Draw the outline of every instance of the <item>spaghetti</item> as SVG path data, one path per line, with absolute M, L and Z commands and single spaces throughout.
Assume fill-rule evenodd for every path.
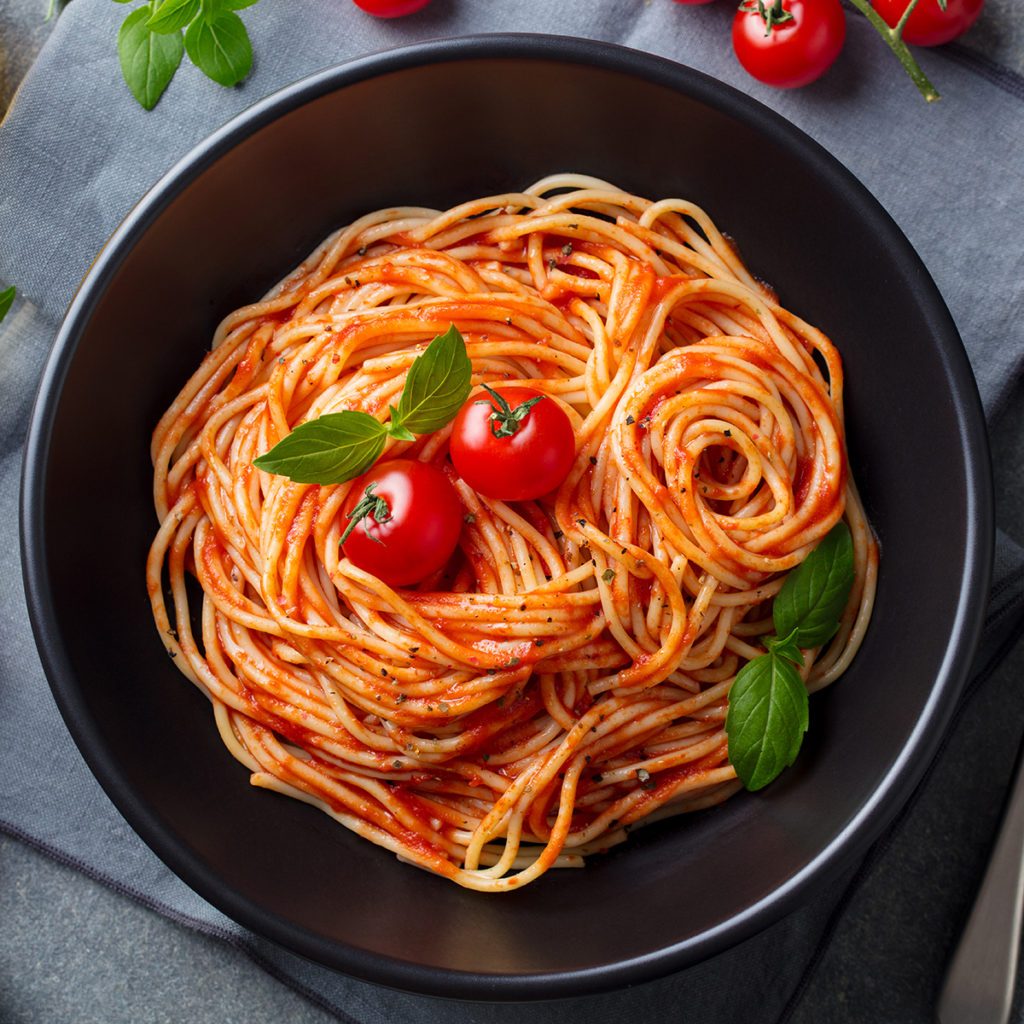
M 505 891 L 619 843 L 633 826 L 719 803 L 739 788 L 723 731 L 730 684 L 771 626 L 771 605 L 787 574 L 842 517 L 852 532 L 857 577 L 837 635 L 823 650 L 806 651 L 801 676 L 812 692 L 836 679 L 854 657 L 871 613 L 878 552 L 846 465 L 840 356 L 824 334 L 781 307 L 701 209 L 683 200 L 648 201 L 586 176 L 554 175 L 523 191 L 478 199 L 446 211 L 395 207 L 367 215 L 334 234 L 261 301 L 228 315 L 200 366 L 153 433 L 154 495 L 160 526 L 148 558 L 147 581 L 157 628 L 180 670 L 210 698 L 222 740 L 258 786 L 306 801 L 397 856 L 475 890 Z M 417 352 L 453 323 L 464 335 L 475 386 L 523 381 L 559 403 L 574 423 L 576 462 L 558 492 L 543 500 L 507 504 L 481 497 L 456 478 L 446 455 L 450 427 L 411 442 L 389 439 L 382 457 L 427 460 L 447 470 L 466 512 L 458 549 L 447 569 L 419 586 L 394 590 L 342 557 L 343 507 L 352 485 L 299 484 L 251 466 L 299 423 L 348 408 L 385 419 Z M 188 574 L 202 587 L 198 605 Z

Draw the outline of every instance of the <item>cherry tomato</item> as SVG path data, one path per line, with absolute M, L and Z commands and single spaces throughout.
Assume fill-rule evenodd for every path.
M 358 567 L 376 576 L 390 586 L 405 586 L 419 581 L 444 566 L 456 550 L 462 526 L 464 511 L 455 489 L 441 470 L 429 464 L 403 458 L 378 463 L 355 482 L 344 506 L 342 519 L 348 532 L 341 542 L 344 554 Z
M 949 42 L 966 32 L 980 16 L 985 0 L 947 0 L 945 12 L 941 9 L 937 0 L 919 0 L 909 18 L 902 33 L 905 42 L 913 45 L 934 46 Z M 891 28 L 895 27 L 906 8 L 908 0 L 872 0 L 872 5 Z
M 450 444 L 451 458 L 461 478 L 482 495 L 501 500 L 528 500 L 550 493 L 565 479 L 575 459 L 575 435 L 570 420 L 555 401 L 530 388 L 509 386 L 471 397 L 455 417 Z
M 380 18 L 394 18 L 410 14 L 423 8 L 428 4 L 430 0 L 354 0 L 357 6 L 368 13 Z
M 846 30 L 844 13 L 838 0 L 765 0 L 764 7 L 771 23 L 770 29 L 756 2 L 743 4 L 734 18 L 732 32 L 734 50 L 738 59 L 747 72 L 763 83 L 782 88 L 800 87 L 818 79 L 834 62 L 842 49 Z

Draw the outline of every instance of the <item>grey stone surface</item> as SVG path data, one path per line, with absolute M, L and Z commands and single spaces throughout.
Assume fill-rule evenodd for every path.
M 181 927 L 15 841 L 0 836 L 0 1024 L 108 1024 L 186 1021 L 196 1023 L 326 1022 L 335 1019 L 272 978 L 236 949 Z M 964 856 L 958 837 L 986 835 L 999 813 L 999 799 L 1019 742 L 1024 715 L 1024 693 L 1014 684 L 1024 670 L 1024 648 L 1019 645 L 968 709 L 929 800 L 969 793 L 970 817 L 952 817 L 925 847 L 896 839 L 882 879 L 893 895 L 885 914 L 860 907 L 855 896 L 790 1024 L 900 1024 L 930 1020 L 935 994 L 929 981 L 956 936 L 936 933 L 930 911 L 959 878 L 977 876 L 983 868 L 983 855 Z M 1019 541 L 1024 541 L 1024 475 L 1007 468 L 1024 466 L 1024 396 L 1019 396 L 992 431 L 1000 523 Z M 0 113 L 49 30 L 43 20 L 48 0 L 0 0 Z M 988 0 L 986 13 L 963 44 L 1018 72 L 1024 72 L 1024 7 L 1019 0 Z M 983 749 L 989 774 L 966 770 Z M 992 716 L 992 705 L 1006 709 L 1002 716 Z M 1020 997 L 1013 1020 L 1022 1020 Z M 910 813 L 927 814 L 923 805 Z
M 5 110 L 17 86 L 49 32 L 50 24 L 45 19 L 50 0 L 0 0 L 0 114 Z M 1020 73 L 1024 73 L 1024 4 L 1019 0 L 988 0 L 980 20 L 961 40 L 964 46 Z M 659 2 L 667 3 L 671 0 L 642 0 L 646 3 Z M 329 0 L 330 3 L 343 3 L 349 0 Z M 729 45 L 727 40 L 723 40 L 723 46 Z
M 275 980 L 234 949 L 217 940 L 176 925 L 69 868 L 59 865 L 15 840 L 0 836 L 0 1020 L 5 1024 L 161 1024 L 186 1020 L 197 1024 L 253 1024 L 287 1022 L 326 1024 L 336 1019 Z
M 48 0 L 0 0 L 0 116 L 8 105 L 17 87 L 49 32 L 52 23 L 46 20 Z
M 978 22 L 962 39 L 964 45 L 1019 73 L 1024 73 L 1024 7 L 1019 0 L 987 0 L 986 6 Z

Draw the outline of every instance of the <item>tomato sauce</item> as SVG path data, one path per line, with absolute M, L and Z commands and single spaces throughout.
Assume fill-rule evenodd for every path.
M 654 282 L 649 301 L 653 305 L 661 302 L 668 293 L 676 286 L 691 279 L 681 275 L 669 275 L 667 276 L 657 277 Z

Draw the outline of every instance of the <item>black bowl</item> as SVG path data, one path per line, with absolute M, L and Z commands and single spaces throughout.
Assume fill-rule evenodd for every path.
M 181 161 L 134 210 L 104 249 L 74 300 L 45 370 L 27 444 L 23 496 L 23 554 L 30 611 L 40 653 L 66 723 L 106 792 L 146 842 L 196 891 L 243 925 L 321 963 L 369 980 L 425 993 L 488 999 L 552 997 L 635 983 L 686 966 L 737 942 L 790 910 L 867 846 L 906 799 L 924 769 L 954 708 L 980 629 L 989 578 L 993 530 L 987 445 L 976 389 L 959 337 L 935 286 L 906 239 L 869 193 L 825 151 L 770 110 L 712 79 L 664 60 L 608 45 L 548 37 L 504 36 L 430 43 L 356 61 L 307 79 L 254 106 Z M 397 203 L 436 206 L 523 185 L 565 168 L 600 176 L 643 195 L 692 197 L 736 238 L 750 267 L 775 285 L 784 303 L 833 337 L 846 360 L 851 461 L 883 549 L 876 611 L 864 645 L 844 679 L 812 702 L 812 728 L 797 764 L 764 792 L 646 830 L 581 871 L 551 872 L 534 885 L 504 897 L 482 896 L 402 864 L 305 805 L 255 789 L 219 742 L 207 704 L 168 661 L 150 618 L 142 564 L 154 529 L 147 444 L 154 422 L 199 360 L 220 317 L 262 294 L 332 229 L 366 211 Z M 785 182 L 784 199 L 766 202 L 765 182 Z

